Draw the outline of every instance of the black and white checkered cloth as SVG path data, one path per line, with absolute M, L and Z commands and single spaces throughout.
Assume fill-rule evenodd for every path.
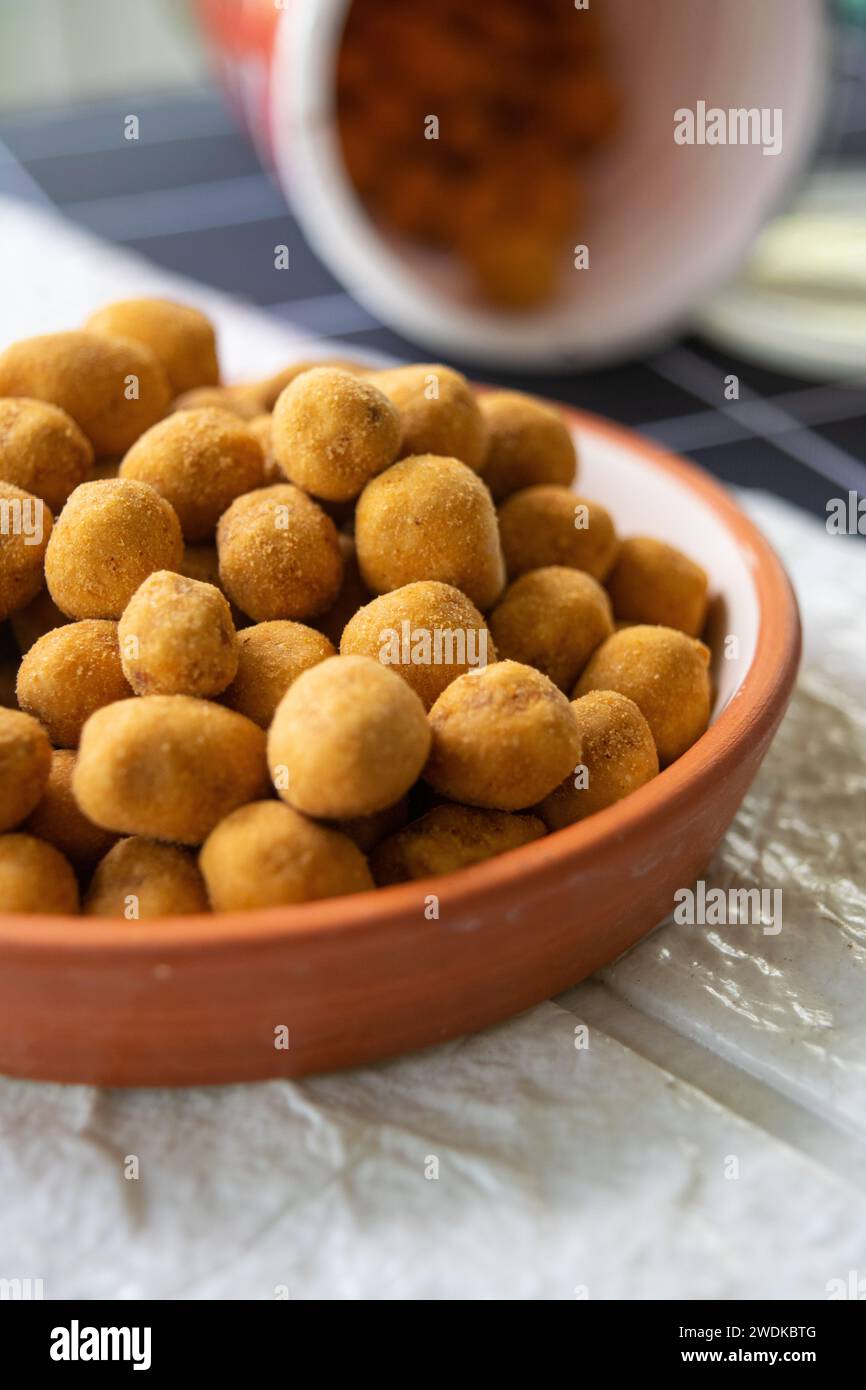
M 78 106 L 8 114 L 0 120 L 0 192 L 55 205 L 69 218 L 109 240 L 132 247 L 161 266 L 242 297 L 319 336 L 416 359 L 428 353 L 382 326 L 340 286 L 303 238 L 282 197 L 215 89 L 184 94 L 136 96 L 134 106 L 141 119 L 141 139 L 133 144 L 118 138 L 130 98 Z M 580 375 L 497 375 L 498 382 L 570 402 L 636 428 L 693 459 L 726 482 L 769 490 L 825 517 L 827 500 L 854 490 L 866 496 L 866 348 L 862 383 L 807 384 L 716 352 L 704 343 L 688 339 L 639 361 Z M 857 32 L 854 45 L 840 45 L 834 118 L 826 139 L 835 154 L 862 162 L 866 180 L 866 36 Z M 720 380 L 731 372 L 740 378 L 740 400 L 721 404 Z M 291 273 L 274 269 L 273 247 L 277 242 L 289 245 Z

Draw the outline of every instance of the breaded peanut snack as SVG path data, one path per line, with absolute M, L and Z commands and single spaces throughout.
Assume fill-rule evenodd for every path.
M 367 379 L 389 398 L 399 411 L 401 422 L 401 436 L 397 458 L 429 454 L 458 459 L 475 472 L 483 472 L 487 449 L 487 426 L 473 391 L 461 373 L 441 364 L 429 363 L 407 365 L 372 373 Z
M 128 478 L 81 484 L 71 495 L 52 534 L 45 555 L 45 576 L 50 595 L 61 611 L 74 618 L 119 618 L 134 592 L 148 575 L 160 569 L 177 569 L 182 560 L 183 544 L 179 522 L 173 509 L 151 486 Z
M 420 580 L 435 580 L 459 588 L 483 612 L 497 600 L 505 584 L 505 571 L 495 513 L 490 495 L 481 479 L 457 459 L 426 454 L 403 459 L 367 484 L 356 506 L 355 539 L 361 576 L 372 592 L 382 594 Z
M 594 650 L 613 630 L 611 606 L 605 590 L 588 573 L 562 567 L 552 566 L 527 572 L 511 584 L 490 616 L 490 628 L 499 656 L 537 668 L 563 691 L 569 691 Z
M 83 814 L 74 797 L 72 783 L 77 754 L 73 750 L 57 749 L 51 756 L 49 777 L 42 797 L 24 825 L 26 831 L 51 844 L 63 854 L 76 869 L 84 872 L 89 871 L 110 848 L 117 838 L 114 833 L 96 825 Z
M 158 298 L 142 298 L 113 302 L 91 315 L 84 326 L 88 331 L 111 337 L 132 339 L 151 351 L 166 371 L 173 397 L 196 387 L 216 385 L 219 380 L 215 333 L 212 324 L 203 313 L 192 306 Z
M 267 787 L 264 734 L 258 726 L 233 711 L 193 697 L 156 695 L 119 702 L 96 711 L 83 730 L 73 781 L 74 795 L 84 813 L 99 825 L 121 832 L 194 845 L 201 843 L 219 821 L 238 806 L 263 795 Z
M 574 266 L 574 237 L 569 234 L 586 221 L 584 186 L 567 159 L 544 141 L 524 137 L 509 138 L 507 158 L 491 162 L 481 176 L 467 181 L 455 231 L 455 248 L 461 253 L 482 295 L 500 308 L 512 312 L 526 311 L 551 298 Z
M 0 480 L 11 483 L 40 498 L 55 512 L 59 511 L 71 491 L 87 478 L 93 465 L 94 455 L 90 442 L 73 419 L 57 406 L 25 397 L 0 398 Z
M 433 788 L 447 798 L 469 805 L 508 811 L 522 810 L 539 802 L 559 784 L 578 760 L 580 737 L 567 699 L 549 679 L 533 668 L 511 661 L 502 661 L 459 678 L 444 690 L 429 713 L 433 747 L 423 777 Z
M 54 746 L 72 748 L 78 745 L 83 725 L 93 712 L 101 707 L 133 696 L 123 671 L 118 643 L 117 623 L 107 620 L 83 620 L 53 629 L 37 640 L 22 659 L 17 680 L 17 695 L 20 706 L 40 721 Z
M 562 415 L 556 408 L 522 393 L 507 391 L 493 391 L 480 394 L 478 402 L 488 427 L 489 441 L 484 477 L 494 499 L 498 503 L 519 490 L 538 485 L 547 484 L 569 487 L 577 474 L 577 457 L 573 437 Z
M 420 581 L 394 590 L 375 599 L 357 612 L 347 624 L 341 638 L 340 649 L 342 655 L 366 655 L 376 659 L 402 677 L 420 697 L 428 710 L 448 684 L 467 671 L 495 660 L 496 653 L 484 618 L 465 595 L 453 586 L 433 581 Z
M 19 650 L 23 655 L 42 635 L 69 622 L 69 618 L 61 612 L 46 589 L 42 589 L 28 605 L 10 616 L 10 626 Z
M 711 693 L 708 665 L 710 654 L 705 644 L 668 627 L 637 625 L 617 631 L 596 650 L 582 674 L 573 692 L 575 700 L 595 690 L 613 690 L 631 699 L 640 709 L 651 729 L 662 768 L 672 762 L 688 749 L 708 727 Z
M 150 350 L 131 340 L 75 331 L 43 335 L 16 342 L 0 355 L 0 396 L 23 396 L 53 403 L 71 416 L 89 440 L 97 455 L 123 454 L 142 433 L 167 413 L 171 395 L 164 369 Z
M 365 375 L 369 369 L 363 364 L 350 359 L 330 358 L 299 360 L 288 365 L 264 380 L 248 384 L 248 389 L 255 390 L 262 402 L 262 409 L 267 412 L 273 411 L 279 396 L 297 377 L 311 370 L 321 368 L 331 368 L 357 375 Z
M 363 854 L 349 837 L 336 830 L 317 825 L 282 802 L 261 801 L 238 809 L 215 828 L 202 848 L 199 861 L 213 909 L 221 911 L 285 905 L 367 891 L 375 887 Z
M 37 805 L 47 786 L 51 767 L 51 749 L 48 737 L 38 722 L 27 714 L 5 708 L 0 710 L 0 831 L 7 831 L 22 822 Z
M 365 656 L 332 657 L 299 675 L 277 708 L 268 736 L 268 764 L 279 796 L 305 814 L 330 819 L 343 819 L 374 814 L 398 801 L 419 777 L 430 747 L 430 733 L 422 702 L 407 683 L 373 659 Z
M 220 588 L 218 554 L 214 542 L 184 547 L 183 555 L 178 572 L 189 578 Z
M 219 409 L 247 422 L 251 421 L 266 409 L 260 391 L 256 386 L 233 385 L 231 386 L 211 386 L 199 387 L 182 393 L 173 400 L 170 408 L 172 413 L 203 409 Z
M 601 504 L 574 495 L 568 488 L 551 485 L 540 485 L 524 489 L 508 498 L 497 511 L 502 545 L 509 577 L 514 579 L 531 570 L 549 566 L 563 566 L 584 571 L 603 583 L 614 562 L 619 545 L 611 515 Z
M 407 794 L 391 806 L 371 815 L 334 821 L 334 828 L 349 836 L 362 852 L 368 855 L 380 841 L 393 834 L 405 825 L 409 815 L 409 798 Z
M 0 836 L 0 911 L 47 914 L 76 914 L 79 910 L 78 886 L 73 870 L 62 854 L 51 845 L 29 834 L 19 833 Z
M 370 863 L 377 885 L 383 886 L 452 872 L 520 847 L 546 834 L 544 825 L 538 817 L 443 803 L 373 849 Z
M 183 556 L 177 571 L 188 578 L 212 585 L 225 594 L 219 574 L 219 558 L 215 543 L 204 544 L 184 547 Z M 239 630 L 249 624 L 249 619 L 229 599 L 229 604 L 235 629 Z
M 335 64 L 335 113 L 340 155 L 356 194 L 385 236 L 413 240 L 422 252 L 434 246 L 466 293 L 475 288 L 495 309 L 528 310 L 554 295 L 558 282 L 574 271 L 576 242 L 593 207 L 583 208 L 580 194 L 588 180 L 588 157 L 615 132 L 621 103 L 614 52 L 609 63 L 599 3 L 588 12 L 589 0 L 506 0 L 471 6 L 456 0 L 427 7 L 401 5 L 391 0 L 366 0 L 349 6 Z M 437 112 L 435 139 L 422 140 L 419 133 Z
M 30 604 L 44 585 L 43 566 L 53 527 L 53 516 L 47 505 L 40 499 L 10 483 L 0 482 L 0 621 Z
M 557 830 L 615 804 L 656 776 L 659 770 L 658 756 L 650 727 L 636 703 L 614 691 L 594 691 L 573 702 L 572 707 L 580 735 L 581 747 L 578 765 L 555 791 L 546 798 L 537 809 L 549 830 Z
M 272 435 L 275 459 L 287 479 L 305 491 L 328 501 L 347 501 L 358 496 L 367 482 L 395 461 L 401 436 L 400 413 L 384 393 L 368 380 L 334 368 L 319 367 L 303 373 L 287 386 L 274 406 Z
M 123 671 L 135 694 L 181 694 L 209 698 L 222 692 L 235 676 L 238 663 L 237 641 L 229 603 L 217 587 L 168 571 L 157 571 L 146 579 L 132 597 L 117 625 Z
M 369 602 L 372 596 L 361 576 L 357 560 L 356 546 L 353 537 L 341 531 L 338 536 L 339 547 L 344 563 L 343 578 L 335 601 L 325 612 L 313 620 L 314 626 L 326 636 L 338 648 L 344 630 L 348 622 L 360 608 Z
M 193 853 L 180 847 L 139 836 L 133 836 L 119 840 L 105 855 L 97 866 L 84 902 L 85 915 L 140 920 L 208 912 L 209 904 L 205 884 Z
M 336 654 L 334 646 L 323 634 L 302 624 L 286 620 L 278 620 L 252 625 L 237 635 L 237 673 L 223 695 L 223 703 L 267 729 L 281 700 L 293 682 L 303 671 Z
M 328 610 L 338 595 L 343 573 L 343 562 L 335 524 L 309 497 L 289 483 L 259 489 L 236 499 L 220 519 L 217 534 L 221 585 L 230 599 L 256 623 L 274 619 L 305 619 Z
M 248 423 L 248 428 L 256 439 L 262 452 L 263 464 L 263 481 L 265 485 L 269 485 L 285 481 L 285 476 L 275 458 L 273 446 L 273 420 L 271 414 L 263 413 L 255 416 Z
M 650 537 L 634 537 L 622 540 L 616 562 L 606 581 L 617 619 L 643 624 L 660 625 L 678 629 L 693 637 L 699 636 L 706 621 L 708 594 L 708 577 L 704 569 L 675 547 Z
M 169 416 L 144 434 L 124 457 L 119 477 L 150 484 L 175 509 L 185 539 L 189 544 L 210 539 L 223 512 L 240 495 L 262 486 L 264 479 L 264 464 L 260 445 L 246 424 L 222 410 L 202 409 L 184 411 Z
M 458 237 L 459 249 L 472 273 L 481 297 L 505 311 L 519 312 L 531 309 L 553 296 L 564 270 L 573 264 L 572 255 L 560 236 L 542 225 L 534 225 L 535 219 L 523 226 L 502 230 L 492 221 L 485 225 L 475 224 L 467 220 Z

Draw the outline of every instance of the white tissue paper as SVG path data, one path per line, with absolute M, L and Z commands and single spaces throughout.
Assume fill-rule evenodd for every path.
M 863 671 L 866 648 L 866 572 L 862 547 L 774 498 L 746 491 L 739 499 L 777 547 L 797 587 L 807 635 L 803 667 L 789 714 L 707 877 L 707 885 L 783 888 L 784 928 L 776 937 L 738 927 L 692 928 L 668 923 L 594 979 L 494 1030 L 358 1071 L 300 1081 L 189 1090 L 108 1091 L 0 1079 L 0 1278 L 42 1279 L 46 1298 L 381 1299 L 828 1298 L 866 1278 L 866 1203 L 862 1180 L 866 1127 L 866 724 Z M 293 355 L 333 352 L 248 306 L 166 274 L 65 225 L 48 211 L 1 203 L 0 318 L 3 340 L 75 325 L 96 305 L 122 295 L 158 293 L 190 298 L 215 317 L 228 377 L 267 374 Z

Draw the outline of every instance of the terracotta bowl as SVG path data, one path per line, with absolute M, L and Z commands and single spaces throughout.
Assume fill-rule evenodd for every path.
M 571 412 L 582 458 L 580 490 L 611 507 L 621 533 L 646 533 L 680 543 L 708 568 L 715 597 L 710 623 L 717 697 L 711 728 L 683 757 L 640 791 L 592 818 L 504 856 L 446 877 L 303 906 L 140 922 L 16 915 L 0 916 L 0 1071 L 23 1077 L 114 1085 L 218 1083 L 297 1075 L 369 1062 L 483 1027 L 518 1012 L 581 980 L 631 946 L 672 910 L 674 892 L 700 876 L 729 825 L 770 744 L 792 691 L 800 649 L 799 615 L 788 580 L 773 550 L 725 491 L 700 470 L 597 418 Z M 424 906 L 430 894 L 438 896 L 438 920 L 428 920 Z

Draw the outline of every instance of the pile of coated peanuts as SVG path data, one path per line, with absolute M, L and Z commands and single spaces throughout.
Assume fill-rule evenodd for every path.
M 578 467 L 572 435 L 557 409 L 514 391 L 474 392 L 460 372 L 440 364 L 374 369 L 350 362 L 296 362 L 266 382 L 220 385 L 214 329 L 198 309 L 157 299 L 111 303 L 77 330 L 16 342 L 0 359 L 0 910 L 136 918 L 294 904 L 447 873 L 513 849 L 604 809 L 640 787 L 691 746 L 708 725 L 707 574 L 680 550 L 650 537 L 620 538 L 606 508 L 571 491 Z

